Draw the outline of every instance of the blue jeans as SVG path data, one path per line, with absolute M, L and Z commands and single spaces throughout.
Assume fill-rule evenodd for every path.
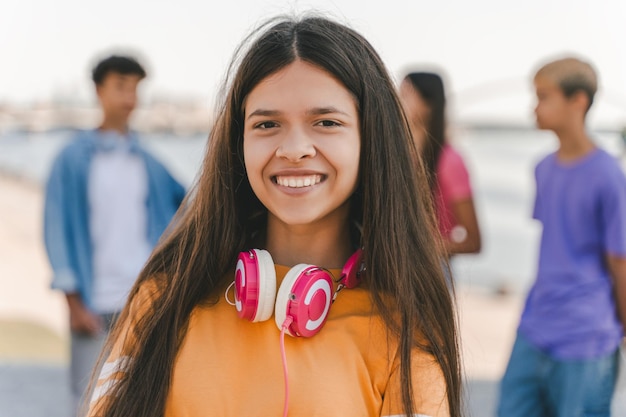
M 618 365 L 618 351 L 596 359 L 586 360 L 558 360 L 550 357 L 535 347 L 522 335 L 518 333 L 508 365 L 500 386 L 500 396 L 497 413 L 498 417 L 610 417 L 611 401 L 615 385 Z

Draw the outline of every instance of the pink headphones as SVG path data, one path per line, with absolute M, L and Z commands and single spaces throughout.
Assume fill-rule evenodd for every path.
M 336 293 L 343 288 L 354 288 L 359 284 L 363 270 L 361 259 L 361 250 L 357 250 L 347 261 L 342 270 L 337 291 L 333 291 L 333 280 L 330 272 L 317 266 L 306 264 L 298 264 L 289 270 L 277 292 L 274 264 L 270 254 L 265 250 L 253 249 L 239 254 L 235 274 L 235 304 L 239 317 L 254 322 L 267 321 L 274 311 L 276 324 L 280 330 L 288 316 L 293 320 L 285 332 L 293 336 L 311 337 L 317 333 L 326 321 L 331 303 Z

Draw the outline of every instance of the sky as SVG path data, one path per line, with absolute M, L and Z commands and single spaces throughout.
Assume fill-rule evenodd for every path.
M 394 79 L 399 81 L 408 69 L 435 68 L 445 72 L 452 119 L 463 120 L 529 121 L 533 104 L 531 76 L 539 64 L 550 58 L 572 54 L 591 61 L 600 73 L 600 89 L 596 104 L 590 115 L 590 122 L 612 127 L 626 125 L 626 45 L 626 2 L 619 0 L 430 0 L 330 0 L 308 1 L 284 0 L 110 0 L 97 2 L 90 0 L 18 0 L 0 2 L 0 103 L 33 103 L 65 98 L 89 102 L 95 101 L 89 73 L 96 58 L 119 51 L 137 54 L 147 66 L 150 77 L 142 84 L 141 98 L 147 101 L 164 97 L 197 99 L 212 105 L 233 52 L 242 39 L 256 26 L 271 16 L 316 10 L 347 24 L 364 35 L 381 55 Z

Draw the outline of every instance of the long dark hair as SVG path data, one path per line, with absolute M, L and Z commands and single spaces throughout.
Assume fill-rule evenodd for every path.
M 210 137 L 201 173 L 192 192 L 175 220 L 175 225 L 155 250 L 131 292 L 129 300 L 108 342 L 106 353 L 120 337 L 130 337 L 134 341 L 124 346 L 124 355 L 133 358 L 98 415 L 110 417 L 144 417 L 162 415 L 171 381 L 174 360 L 184 338 L 192 309 L 201 304 L 215 304 L 230 281 L 238 252 L 251 248 L 253 237 L 266 227 L 266 210 L 252 191 L 245 170 L 242 151 L 245 98 L 259 82 L 298 59 L 320 67 L 338 79 L 355 96 L 360 114 L 361 150 L 359 183 L 351 201 L 351 221 L 362 226 L 359 245 L 365 247 L 366 283 L 374 303 L 392 333 L 399 338 L 403 404 L 407 414 L 412 414 L 411 350 L 417 347 L 433 354 L 440 365 L 447 385 L 447 397 L 451 415 L 460 416 L 460 372 L 455 309 L 442 272 L 442 253 L 432 212 L 430 193 L 393 84 L 379 56 L 362 36 L 345 26 L 320 17 L 283 18 L 269 22 L 246 40 L 250 45 L 244 55 L 237 51 L 231 79 L 226 81 L 223 101 Z M 145 283 L 158 287 L 148 311 L 138 315 L 129 311 Z M 121 334 L 130 320 L 133 324 L 133 335 Z
M 423 99 L 428 105 L 430 109 L 430 116 L 426 126 L 426 140 L 422 147 L 421 153 L 427 172 L 430 186 L 433 188 L 435 184 L 437 166 L 442 149 L 445 143 L 445 109 L 446 101 L 443 81 L 441 76 L 435 73 L 429 72 L 411 72 L 404 79 L 409 81 L 414 89 Z

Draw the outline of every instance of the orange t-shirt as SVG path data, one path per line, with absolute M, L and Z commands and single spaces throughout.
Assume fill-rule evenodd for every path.
M 388 336 L 382 319 L 372 313 L 373 308 L 369 294 L 364 288 L 340 291 L 331 307 L 327 321 L 319 333 L 310 338 L 284 337 L 288 372 L 289 416 L 394 416 L 402 413 L 397 342 Z M 235 308 L 222 299 L 218 304 L 208 307 L 197 307 L 191 315 L 188 330 L 174 365 L 172 380 L 165 408 L 165 417 L 248 416 L 282 416 L 285 396 L 285 388 L 280 343 L 280 331 L 272 318 L 266 322 L 253 323 L 240 319 Z M 445 383 L 440 367 L 432 356 L 416 349 L 412 357 L 412 378 L 416 411 L 420 415 L 437 417 L 448 415 Z M 106 400 L 109 387 L 121 373 L 126 358 L 118 347 L 107 360 L 94 395 L 95 403 Z M 279 284 L 289 268 L 276 265 Z M 332 271 L 336 277 L 341 271 Z

